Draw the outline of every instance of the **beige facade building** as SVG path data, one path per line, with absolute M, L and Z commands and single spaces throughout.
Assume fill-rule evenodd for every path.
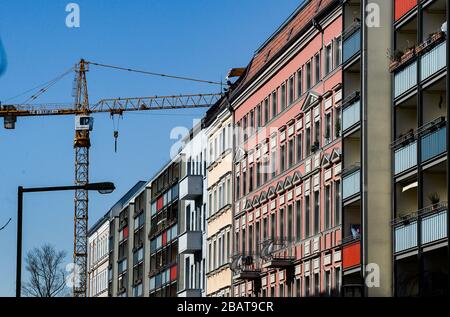
M 224 99 L 208 111 L 205 120 L 206 131 L 208 142 L 207 194 L 208 198 L 207 241 L 208 256 L 207 287 L 206 295 L 216 297 L 226 297 L 230 296 L 230 289 L 232 281 L 232 274 L 230 268 L 231 256 L 232 222 L 232 144 L 233 137 L 232 130 L 232 116 L 227 107 L 227 101 Z

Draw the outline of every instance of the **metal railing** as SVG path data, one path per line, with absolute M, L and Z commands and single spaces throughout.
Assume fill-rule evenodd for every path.
M 261 259 L 266 262 L 273 260 L 291 260 L 295 259 L 296 251 L 294 244 L 290 239 L 284 238 L 278 238 L 274 239 L 269 239 L 264 241 L 260 243 L 261 247 Z

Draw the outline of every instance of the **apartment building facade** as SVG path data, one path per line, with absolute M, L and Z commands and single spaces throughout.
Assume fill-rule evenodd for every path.
M 394 284 L 394 296 L 440 296 L 449 294 L 448 211 L 448 150 L 448 93 L 447 32 L 448 1 L 443 0 L 423 1 L 397 1 L 394 7 L 394 15 L 391 21 L 393 42 L 390 69 L 392 73 L 392 149 L 393 165 L 392 180 L 393 194 L 392 201 L 393 211 L 392 232 L 393 238 L 392 253 Z
M 233 236 L 232 225 L 233 185 L 232 171 L 233 153 L 233 120 L 232 115 L 229 109 L 229 101 L 223 97 L 220 101 L 207 111 L 204 122 L 204 126 L 207 139 L 207 152 L 208 156 L 207 167 L 207 191 L 208 203 L 207 232 L 207 272 L 206 295 L 212 297 L 231 297 L 232 273 L 230 266 L 231 262 L 232 234 Z
M 207 211 L 207 196 L 206 192 L 207 182 L 207 150 L 206 135 L 201 121 L 199 121 L 183 140 L 182 148 L 179 155 L 180 163 L 179 198 L 180 203 L 178 225 L 179 236 L 178 239 L 179 264 L 178 289 L 177 297 L 202 297 L 206 296 L 206 260 L 207 254 L 206 250 L 207 227 L 206 223 Z
M 133 186 L 113 207 L 109 212 L 109 234 L 108 297 L 138 297 L 143 295 L 144 281 L 144 271 L 143 258 L 145 251 L 149 249 L 149 244 L 145 242 L 144 235 L 146 224 L 146 214 L 148 210 L 145 206 L 146 197 L 149 190 L 145 181 L 140 181 Z
M 86 285 L 88 286 L 87 293 L 88 297 L 108 297 L 108 269 L 109 261 L 108 263 L 109 247 L 109 212 L 88 230 L 88 267 L 87 276 L 88 280 Z
M 235 193 L 234 220 L 233 296 L 330 296 L 339 292 L 341 276 L 340 176 L 341 170 L 340 104 L 341 100 L 341 43 L 342 21 L 339 1 L 308 1 L 301 5 L 292 15 L 257 52 L 232 95 L 235 127 L 238 131 L 235 148 L 233 172 Z
M 177 297 L 179 268 L 178 257 L 179 253 L 178 232 L 178 220 L 180 208 L 179 189 L 179 184 L 182 165 L 179 160 L 178 156 L 159 172 L 151 181 L 151 195 L 150 201 L 151 215 L 150 226 L 148 236 L 150 243 L 150 252 L 144 256 L 149 258 L 149 297 Z

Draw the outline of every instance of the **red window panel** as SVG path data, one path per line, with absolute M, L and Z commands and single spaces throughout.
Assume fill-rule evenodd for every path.
M 360 263 L 360 241 L 358 241 L 344 246 L 343 249 L 343 267 L 344 269 L 359 265 Z
M 123 228 L 123 237 L 124 239 L 128 237 L 128 227 L 127 226 Z
M 396 21 L 400 19 L 403 16 L 417 5 L 417 0 L 395 0 L 395 19 Z
M 171 266 L 170 273 L 170 280 L 172 281 L 176 280 L 177 276 L 177 267 L 175 264 L 172 268 Z
M 167 231 L 165 231 L 164 233 L 163 231 L 162 238 L 162 244 L 164 247 L 167 243 Z
M 163 207 L 163 197 L 160 197 L 157 201 L 157 211 L 161 210 Z

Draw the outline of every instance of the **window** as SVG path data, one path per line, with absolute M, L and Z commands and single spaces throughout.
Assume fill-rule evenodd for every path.
M 288 92 L 288 104 L 291 105 L 293 103 L 294 99 L 294 77 L 291 77 L 289 80 L 288 85 L 289 83 Z
M 320 230 L 320 195 L 319 191 L 315 191 L 314 194 L 314 234 L 318 234 Z
M 301 297 L 301 279 L 299 278 L 297 279 L 296 280 L 296 297 Z
M 258 105 L 256 111 L 257 125 L 256 125 L 258 130 L 261 126 L 262 128 L 262 116 L 261 109 L 261 105 L 262 104 Z
M 335 68 L 339 66 L 342 62 L 342 40 L 341 36 L 340 36 L 336 38 L 334 42 L 334 66 Z
M 309 90 L 311 87 L 312 82 L 311 81 L 311 61 L 309 61 L 306 65 L 306 90 Z
M 264 218 L 263 221 L 263 241 L 267 240 L 268 236 L 268 218 Z
M 253 187 L 254 171 L 254 166 L 252 166 L 254 165 L 250 166 L 249 171 L 249 192 L 252 192 L 253 191 Z
M 229 177 L 227 180 L 227 204 L 230 204 L 232 199 L 231 198 L 231 181 Z
M 249 240 L 248 244 L 249 254 L 252 254 L 253 252 L 253 240 L 254 242 L 253 235 L 253 226 L 249 226 Z
M 288 205 L 287 210 L 287 233 L 288 241 L 294 241 L 293 232 L 293 226 L 294 222 L 293 215 L 293 207 L 292 205 Z
M 304 285 L 305 289 L 304 291 L 305 297 L 309 297 L 310 295 L 310 276 L 305 276 L 304 281 Z
M 305 196 L 305 238 L 308 238 L 310 235 L 310 196 L 308 195 L 309 196 Z
M 252 135 L 255 131 L 254 126 L 255 128 L 255 119 L 254 110 L 251 110 L 250 113 L 250 117 L 249 121 L 250 120 L 249 124 L 250 128 L 249 135 Z
M 278 113 L 278 102 L 277 97 L 278 99 L 277 92 L 278 91 L 274 91 L 272 94 L 272 117 L 270 118 L 274 118 Z
M 335 109 L 335 116 L 334 114 L 335 121 L 334 125 L 335 133 L 334 131 L 335 138 L 339 138 L 341 134 L 341 109 L 339 108 L 337 109 Z
M 324 135 L 325 140 L 325 144 L 329 144 L 330 143 L 332 138 L 331 137 L 331 129 L 332 131 L 331 122 L 331 113 L 327 113 L 325 116 L 325 137 Z
M 306 154 L 307 156 L 311 154 L 311 128 L 308 126 L 306 129 L 306 137 L 305 135 L 306 141 Z
M 239 199 L 240 197 L 240 177 L 238 176 L 236 176 L 236 187 L 235 185 L 236 191 L 236 198 Z
M 286 144 L 282 144 L 280 147 L 280 172 L 283 173 L 285 171 L 286 167 Z
M 325 49 L 325 74 L 323 75 L 327 75 L 331 72 L 333 64 L 332 66 L 332 46 L 330 43 Z
M 256 222 L 255 233 L 255 242 L 256 250 L 258 250 L 260 245 L 260 222 Z
M 315 68 L 314 79 L 316 84 L 320 81 L 321 77 L 321 67 L 320 63 L 321 63 L 320 57 L 320 53 L 316 55 L 315 56 Z
M 279 236 L 282 240 L 285 236 L 285 218 L 284 220 L 285 215 L 284 208 L 281 208 L 279 211 L 278 215 L 279 217 Z
M 241 245 L 242 253 L 245 254 L 246 254 L 246 232 L 245 228 L 243 229 L 242 230 L 242 234 Z
M 340 181 L 336 181 L 335 184 L 335 204 L 334 208 L 335 216 L 334 214 L 335 221 L 335 226 L 339 225 L 341 222 L 341 209 L 340 194 L 341 196 L 340 187 Z
M 271 237 L 269 238 L 274 239 L 275 239 L 276 235 L 276 229 L 275 224 L 276 226 L 276 221 L 275 214 L 271 214 Z
M 281 97 L 280 101 L 281 111 L 283 111 L 286 107 L 286 84 L 282 84 L 281 89 Z
M 314 274 L 314 296 L 318 297 L 319 295 L 320 297 L 320 277 L 319 273 L 315 273 L 317 274 Z
M 314 138 L 314 144 L 316 148 L 317 151 L 321 144 L 320 141 L 321 133 L 320 129 L 321 129 L 320 125 L 320 121 L 315 121 L 314 126 L 315 137 Z
M 303 82 L 302 73 L 302 69 L 299 69 L 297 72 L 297 98 L 300 98 L 302 96 L 303 92 Z
M 331 226 L 331 200 L 330 202 L 331 196 L 331 191 L 330 186 L 326 186 L 325 189 L 325 229 L 329 229 Z
M 288 167 L 291 168 L 294 163 L 294 154 L 295 150 L 294 139 L 290 139 L 288 143 L 289 148 L 288 149 Z
M 248 137 L 248 131 L 247 120 L 247 116 L 244 116 L 243 121 L 243 133 L 244 141 L 246 141 Z
M 284 291 L 284 284 L 279 284 L 279 292 L 278 297 L 283 297 L 285 296 Z
M 270 119 L 269 116 L 269 98 L 266 98 L 264 101 L 264 125 L 266 125 Z
M 331 271 L 325 271 L 325 295 L 329 297 L 331 296 Z
M 246 195 L 247 193 L 247 173 L 244 171 L 242 174 L 242 191 L 243 195 Z
M 302 222 L 301 216 L 302 218 L 301 201 L 299 200 L 295 202 L 296 208 L 296 238 L 297 242 L 302 240 L 302 232 L 301 228 Z
M 261 186 L 261 162 L 257 162 L 256 167 L 256 186 L 259 187 Z
M 341 272 L 340 267 L 336 267 L 334 273 L 334 285 L 335 293 L 338 297 L 340 295 L 341 291 Z
M 302 135 L 301 133 L 296 136 L 296 140 L 297 146 L 296 145 L 297 151 L 297 155 L 296 159 L 298 164 L 302 159 L 302 148 L 303 144 L 302 139 Z
M 272 178 L 274 178 L 276 175 L 276 150 L 273 150 L 271 153 L 271 157 L 270 161 L 271 167 Z

